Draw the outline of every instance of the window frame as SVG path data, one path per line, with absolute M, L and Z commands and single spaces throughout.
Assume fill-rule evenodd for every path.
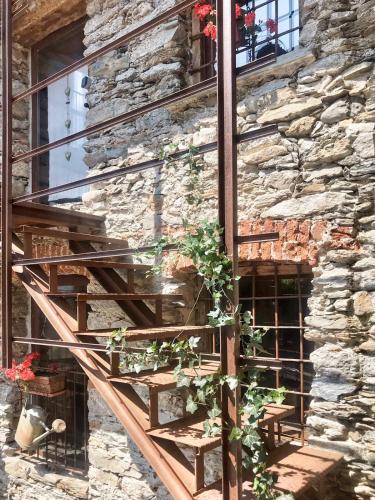
M 46 37 L 32 46 L 30 52 L 31 82 L 31 86 L 39 82 L 39 52 L 64 37 L 70 34 L 78 33 L 85 25 L 87 21 L 87 16 L 85 16 L 65 26 L 50 34 Z M 40 92 L 32 94 L 31 101 L 31 149 L 36 148 L 40 142 L 41 121 L 40 110 Z M 41 184 L 40 167 L 40 156 L 32 157 L 31 164 L 31 188 L 32 192 L 42 189 Z M 37 203 L 44 203 L 48 204 L 48 197 L 38 199 Z M 48 179 L 49 177 L 49 165 L 48 167 Z

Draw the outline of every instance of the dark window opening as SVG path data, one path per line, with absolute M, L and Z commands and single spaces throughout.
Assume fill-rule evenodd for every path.
M 36 449 L 28 454 L 46 462 L 47 466 L 53 470 L 66 469 L 86 473 L 89 465 L 88 458 L 88 441 L 89 435 L 87 377 L 76 360 L 68 350 L 51 347 L 39 347 L 38 350 L 41 354 L 40 368 L 44 372 L 54 374 L 60 374 L 65 376 L 65 390 L 48 397 L 40 394 L 30 394 L 30 402 L 44 408 L 47 414 L 47 424 L 50 429 L 52 421 L 57 418 L 66 421 L 66 431 L 61 434 L 53 434 Z M 59 340 L 59 336 L 37 306 L 32 301 L 31 314 L 31 334 L 33 338 L 38 338 L 54 340 Z M 86 292 L 85 285 L 61 285 L 58 291 L 67 292 Z M 75 307 L 75 303 L 73 299 L 65 307 L 66 311 L 71 314 Z
M 305 326 L 304 318 L 308 315 L 308 306 L 307 301 L 311 294 L 312 278 L 311 270 L 307 266 L 289 264 L 261 264 L 252 268 L 243 268 L 246 272 L 246 276 L 242 276 L 239 283 L 241 309 L 251 311 L 253 319 L 253 326 L 268 330 L 263 339 L 263 347 L 267 353 L 256 353 L 257 356 L 276 358 L 282 362 L 282 369 L 278 371 L 269 370 L 264 373 L 262 383 L 266 387 L 278 388 L 282 386 L 287 390 L 285 403 L 294 406 L 296 410 L 294 416 L 289 418 L 288 422 L 283 422 L 283 433 L 294 438 L 299 438 L 303 443 L 306 437 L 305 428 L 305 420 L 311 398 L 310 392 L 313 375 L 312 364 L 309 357 L 314 347 L 313 343 L 304 338 Z
M 33 147 L 46 144 L 77 132 L 85 128 L 87 107 L 85 83 L 87 79 L 87 67 L 83 67 L 47 86 L 32 98 L 33 118 L 32 143 Z M 32 84 L 39 82 L 83 57 L 85 48 L 83 44 L 84 32 L 84 19 L 54 33 L 32 48 Z M 72 143 L 59 147 L 37 157 L 32 162 L 32 187 L 33 191 L 49 188 L 85 177 L 87 169 L 84 160 L 84 146 L 85 138 Z M 68 192 L 52 195 L 39 201 L 52 204 L 80 201 L 86 188 L 77 188 Z

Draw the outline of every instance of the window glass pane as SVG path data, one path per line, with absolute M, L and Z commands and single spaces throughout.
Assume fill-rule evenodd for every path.
M 84 129 L 86 125 L 87 104 L 86 99 L 87 75 L 88 67 L 84 67 L 58 80 L 39 92 L 34 103 L 34 112 L 38 118 L 33 121 L 34 128 L 33 132 L 34 145 L 42 145 L 61 139 Z M 34 47 L 32 53 L 33 74 L 35 75 L 34 82 L 40 81 L 52 75 L 83 57 L 84 53 L 83 36 L 83 20 L 51 35 Z M 84 146 L 86 140 L 82 139 L 49 151 L 33 160 L 33 174 L 35 190 L 44 189 L 87 177 L 87 167 L 84 160 L 85 154 Z M 47 199 L 40 200 L 44 202 L 63 203 L 69 201 L 79 201 L 83 193 L 87 191 L 87 187 L 81 187 L 68 192 L 52 195 Z

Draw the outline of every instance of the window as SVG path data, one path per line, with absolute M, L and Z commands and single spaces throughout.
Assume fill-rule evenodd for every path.
M 87 403 L 88 399 L 87 387 L 88 379 L 79 364 L 68 350 L 51 347 L 41 347 L 37 349 L 41 354 L 40 366 L 43 372 L 61 375 L 65 375 L 65 390 L 50 397 L 39 394 L 30 394 L 31 402 L 45 409 L 47 416 L 47 424 L 50 428 L 53 420 L 57 418 L 66 421 L 66 431 L 61 434 L 52 434 L 32 453 L 40 460 L 44 460 L 47 466 L 53 470 L 61 468 L 85 473 L 88 469 L 88 448 L 89 428 Z M 59 340 L 59 336 L 38 307 L 32 301 L 31 314 L 31 337 L 36 338 Z M 59 285 L 59 292 L 87 292 L 87 284 L 84 280 L 79 283 Z M 65 307 L 74 309 L 75 303 L 71 298 L 71 304 Z M 66 282 L 71 281 L 68 273 L 65 277 Z
M 243 21 L 238 23 L 237 38 L 237 67 L 241 67 L 247 64 L 253 63 L 271 55 L 279 56 L 294 50 L 299 45 L 300 19 L 300 0 L 239 0 L 243 15 L 253 13 L 254 17 L 254 28 L 250 29 L 245 27 Z M 192 58 L 191 73 L 195 81 L 203 80 L 215 75 L 216 43 L 202 33 L 206 22 L 198 22 L 193 13 L 192 32 Z M 277 29 L 272 25 L 276 21 Z
M 305 419 L 311 398 L 309 393 L 313 376 L 312 364 L 308 358 L 313 349 L 313 343 L 308 341 L 304 338 L 305 326 L 304 319 L 308 314 L 307 301 L 311 294 L 312 273 L 308 266 L 291 264 L 261 263 L 253 266 L 246 264 L 242 268 L 240 283 L 240 302 L 243 310 L 251 310 L 253 318 L 253 325 L 268 330 L 263 339 L 263 347 L 267 353 L 256 353 L 257 356 L 275 358 L 282 361 L 282 371 L 267 370 L 264 374 L 263 384 L 267 387 L 276 387 L 284 386 L 287 390 L 286 404 L 293 405 L 296 409 L 294 417 L 283 423 L 283 434 L 305 440 Z
M 53 367 L 53 373 L 65 374 L 66 387 L 63 392 L 52 397 L 34 394 L 30 395 L 31 403 L 40 406 L 47 412 L 47 426 L 51 428 L 52 423 L 56 418 L 64 420 L 66 424 L 66 431 L 61 434 L 54 433 L 42 442 L 40 446 L 31 452 L 36 456 L 38 460 L 43 460 L 51 470 L 70 470 L 76 472 L 80 471 L 86 473 L 89 467 L 88 456 L 88 441 L 89 433 L 87 399 L 87 378 L 78 364 L 72 357 L 63 360 L 50 361 L 46 364 Z
M 86 100 L 87 68 L 83 67 L 43 89 L 32 100 L 33 114 L 33 123 L 32 138 L 33 146 L 42 145 L 72 134 L 85 128 L 87 105 Z M 32 84 L 39 82 L 83 57 L 84 51 L 83 38 L 84 19 L 54 33 L 32 48 Z M 32 165 L 32 179 L 33 191 L 39 190 L 55 186 L 84 177 L 87 169 L 84 160 L 84 139 L 49 151 L 34 159 Z M 86 188 L 78 188 L 68 192 L 52 195 L 47 199 L 41 199 L 42 202 L 62 203 L 80 200 Z

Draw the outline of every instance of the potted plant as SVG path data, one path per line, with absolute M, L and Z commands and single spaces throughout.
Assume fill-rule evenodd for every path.
M 61 387 L 55 381 L 46 383 L 45 379 L 45 375 L 39 375 L 35 372 L 41 354 L 35 352 L 27 354 L 19 365 L 14 359 L 10 369 L 4 370 L 4 374 L 7 379 L 16 384 L 18 390 L 20 394 L 21 412 L 16 431 L 15 438 L 18 445 L 23 449 L 30 449 L 36 447 L 53 432 L 59 433 L 64 432 L 66 427 L 63 421 L 58 419 L 53 422 L 51 430 L 46 426 L 47 414 L 44 409 L 36 405 L 29 405 L 27 395 L 36 388 L 42 388 L 42 393 L 49 394 L 51 391 L 56 392 L 56 387 Z M 65 377 L 64 379 L 64 388 L 65 386 Z
M 236 2 L 237 33 L 237 38 L 236 42 L 238 47 L 249 46 L 252 50 L 255 58 L 260 58 L 275 52 L 275 43 L 271 41 L 277 31 L 277 22 L 273 19 L 267 19 L 265 22 L 261 20 L 256 21 L 256 10 L 246 11 Z M 194 12 L 200 21 L 204 23 L 203 34 L 215 42 L 217 37 L 216 11 L 210 3 L 206 0 L 199 0 L 194 7 Z M 258 37 L 261 33 L 265 33 L 266 37 L 264 41 L 266 43 L 260 49 L 256 51 Z M 286 52 L 278 42 L 277 45 L 277 56 Z
M 12 368 L 4 370 L 4 374 L 7 379 L 15 383 L 20 393 L 20 399 L 22 404 L 24 394 L 35 393 L 42 395 L 50 395 L 65 390 L 65 375 L 57 373 L 52 364 L 45 367 L 39 367 L 38 364 L 40 357 L 40 353 L 28 353 L 24 358 L 23 361 L 18 364 L 13 359 Z

